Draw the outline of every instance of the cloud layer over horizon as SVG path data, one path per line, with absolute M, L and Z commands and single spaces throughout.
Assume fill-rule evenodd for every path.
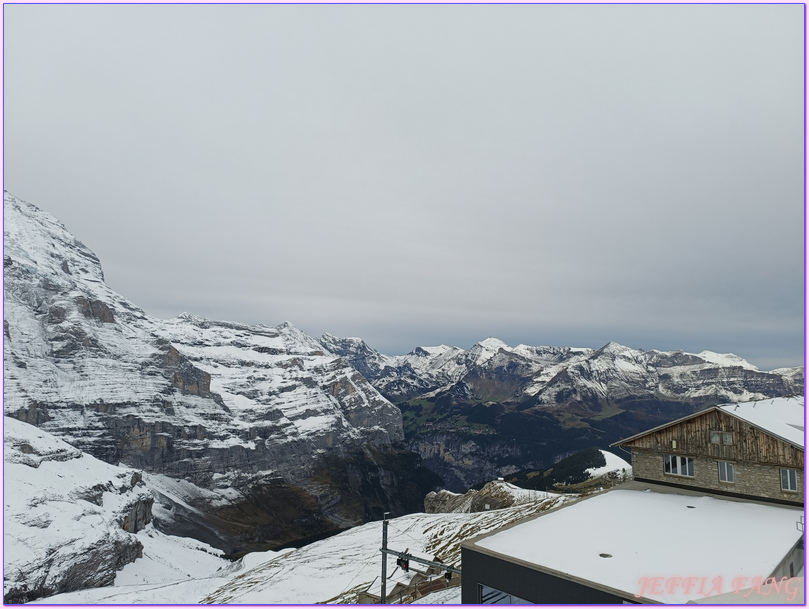
M 287 319 L 310 334 L 358 336 L 385 353 L 404 353 L 419 344 L 455 344 L 465 348 L 489 335 L 516 343 L 598 347 L 611 340 L 639 348 L 732 351 L 764 369 L 804 363 L 804 14 L 802 5 L 7 5 L 5 9 L 5 189 L 53 214 L 101 257 L 109 285 L 156 317 L 170 317 L 186 311 L 212 318 L 276 325 Z

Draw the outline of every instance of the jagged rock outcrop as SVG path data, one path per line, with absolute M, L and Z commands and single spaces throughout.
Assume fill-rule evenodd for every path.
M 183 480 L 193 486 L 188 502 L 179 504 L 168 491 L 154 508 L 163 530 L 202 535 L 226 552 L 274 547 L 311 534 L 362 522 L 381 503 L 412 511 L 420 509 L 421 495 L 405 498 L 387 466 L 415 458 L 403 445 L 402 414 L 347 362 L 287 322 L 277 327 L 212 321 L 186 314 L 170 320 L 154 319 L 106 286 L 99 259 L 51 216 L 6 192 L 4 202 L 5 273 L 4 408 L 7 416 L 35 425 L 96 458 Z M 331 469 L 331 461 L 364 454 L 360 476 L 376 492 L 374 502 L 340 501 L 340 477 Z M 406 481 L 431 486 L 431 475 L 417 463 L 396 473 Z M 127 529 L 137 528 L 149 515 L 143 506 L 134 506 L 124 518 Z
M 547 499 L 562 498 L 558 494 L 542 491 L 532 491 L 521 488 L 500 479 L 485 484 L 480 490 L 472 489 L 462 494 L 451 492 L 443 489 L 429 493 L 424 499 L 424 511 L 429 514 L 434 513 L 475 513 L 506 508 L 521 504 L 530 503 Z
M 82 296 L 78 296 L 75 301 L 80 311 L 85 317 L 92 318 L 102 323 L 114 323 L 115 320 L 112 311 L 109 306 L 102 301 L 98 300 L 88 300 Z M 49 313 L 49 323 L 60 323 L 64 320 L 65 310 L 55 306 Z M 62 265 L 63 271 L 66 267 L 67 263 L 64 261 Z

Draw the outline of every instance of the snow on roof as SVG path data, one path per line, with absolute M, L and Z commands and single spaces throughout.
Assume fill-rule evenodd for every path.
M 732 581 L 738 577 L 768 577 L 802 536 L 795 526 L 802 512 L 797 509 L 701 497 L 643 491 L 613 490 L 470 542 L 467 547 L 492 552 L 600 585 L 661 603 L 684 603 L 689 600 L 732 590 Z M 701 595 L 699 582 L 686 593 L 684 585 L 666 586 L 673 578 L 708 578 Z M 653 593 L 643 586 L 654 578 L 662 578 L 660 588 Z M 712 581 L 720 577 L 721 589 L 712 588 Z
M 754 426 L 804 448 L 805 440 L 804 422 L 805 416 L 804 397 L 792 397 L 790 398 L 776 398 L 744 403 L 722 405 L 720 409 L 749 423 Z
M 718 409 L 737 417 L 762 430 L 800 447 L 804 447 L 804 424 L 805 416 L 804 397 L 782 397 L 759 400 L 751 402 L 730 403 L 720 406 L 715 406 L 680 418 L 615 442 L 609 446 L 621 446 L 629 442 L 652 433 L 678 424 Z
M 688 603 L 697 604 L 720 605 L 773 605 L 786 604 L 805 605 L 804 596 L 804 577 L 798 577 L 763 585 L 759 588 L 748 587 L 714 596 L 692 600 Z

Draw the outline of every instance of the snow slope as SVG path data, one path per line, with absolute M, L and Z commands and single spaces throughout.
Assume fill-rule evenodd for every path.
M 454 493 L 444 489 L 427 493 L 424 503 L 426 513 L 470 513 L 501 509 L 526 504 L 531 504 L 548 500 L 555 500 L 566 501 L 574 496 L 570 494 L 563 495 L 545 491 L 525 489 L 502 480 L 498 480 L 487 483 L 480 490 L 472 489 L 463 494 Z
M 457 605 L 461 604 L 461 587 L 455 587 L 444 590 L 437 591 L 429 594 L 411 603 L 412 604 L 442 605 L 446 604 L 453 605 Z
M 154 549 L 165 555 L 177 556 L 177 567 L 170 572 L 161 572 L 159 563 L 134 563 L 123 570 L 112 587 L 64 594 L 47 599 L 48 603 L 69 604 L 194 603 L 269 604 L 356 603 L 359 593 L 368 588 L 380 574 L 382 522 L 377 521 L 353 528 L 338 535 L 298 549 L 275 553 L 249 554 L 228 570 L 217 567 L 216 559 L 206 562 L 194 556 L 194 548 L 164 545 L 177 544 L 177 539 L 148 539 L 155 531 L 148 529 L 138 534 L 144 545 L 144 555 L 149 556 Z M 460 565 L 460 542 L 480 533 L 491 531 L 557 505 L 563 499 L 551 498 L 500 510 L 471 514 L 413 514 L 391 519 L 389 526 L 389 548 L 441 557 L 446 564 Z M 388 558 L 388 575 L 396 570 L 395 558 Z M 164 543 L 159 548 L 154 541 Z
M 625 472 L 626 476 L 631 476 L 632 472 L 632 466 L 626 461 L 613 453 L 604 450 L 600 450 L 606 461 L 606 465 L 595 468 L 589 468 L 585 470 L 589 475 L 591 479 L 606 475 L 615 471 L 619 475 Z

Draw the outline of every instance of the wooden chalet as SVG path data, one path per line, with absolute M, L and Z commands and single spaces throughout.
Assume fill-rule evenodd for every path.
M 712 407 L 622 440 L 612 445 L 631 450 L 634 476 L 636 480 L 692 489 L 701 489 L 712 494 L 727 495 L 804 506 L 804 427 L 805 411 L 803 398 L 776 398 L 776 399 Z

